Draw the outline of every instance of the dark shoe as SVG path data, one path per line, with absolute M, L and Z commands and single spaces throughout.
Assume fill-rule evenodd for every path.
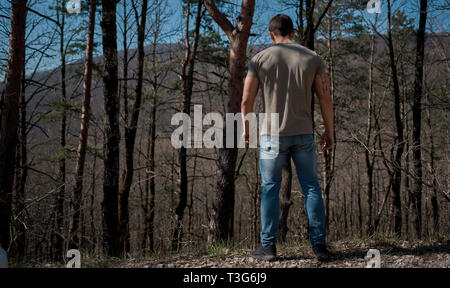
M 254 251 L 251 253 L 252 258 L 259 260 L 272 261 L 276 259 L 276 246 L 274 245 L 272 245 L 265 247 L 260 244 L 260 246 Z
M 330 254 L 325 244 L 317 244 L 312 247 L 314 253 L 316 257 L 319 261 L 325 261 L 329 260 L 330 256 Z

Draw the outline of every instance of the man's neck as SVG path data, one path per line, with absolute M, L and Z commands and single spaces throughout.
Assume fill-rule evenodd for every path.
M 287 38 L 283 38 L 285 39 L 282 39 L 275 41 L 275 44 L 289 44 L 293 43 L 292 39 Z

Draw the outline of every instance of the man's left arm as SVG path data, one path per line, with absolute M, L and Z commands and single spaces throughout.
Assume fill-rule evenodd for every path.
M 250 142 L 249 141 L 249 123 L 245 120 L 245 116 L 249 113 L 253 113 L 255 99 L 259 88 L 259 78 L 252 76 L 247 76 L 244 83 L 243 94 L 241 105 L 241 113 L 243 118 L 244 132 L 243 136 L 246 143 Z

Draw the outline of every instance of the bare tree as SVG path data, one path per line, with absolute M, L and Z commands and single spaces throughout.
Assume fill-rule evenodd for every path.
M 0 135 L 0 245 L 9 249 L 10 241 L 10 233 L 12 193 L 14 174 L 14 167 L 16 151 L 19 107 L 21 88 L 21 81 L 24 68 L 25 50 L 25 30 L 27 10 L 26 8 L 27 0 L 16 0 L 11 2 L 12 6 L 11 23 L 11 30 L 9 44 L 9 53 L 5 84 L 0 108 L 1 112 Z
M 413 189 L 412 202 L 415 210 L 414 213 L 413 224 L 416 236 L 420 237 L 422 233 L 422 167 L 421 140 L 422 104 L 423 78 L 424 52 L 426 22 L 427 20 L 427 10 L 428 0 L 420 0 L 420 9 L 419 26 L 417 31 L 416 44 L 416 57 L 415 70 L 413 116 L 413 151 L 414 167 L 415 181 L 413 181 Z
M 119 214 L 120 254 L 128 253 L 130 249 L 129 221 L 128 200 L 134 173 L 134 152 L 136 136 L 142 100 L 143 82 L 144 62 L 145 54 L 144 47 L 148 0 L 143 0 L 142 2 L 140 18 L 140 23 L 137 8 L 133 0 L 131 2 L 135 13 L 136 21 L 138 28 L 138 56 L 137 81 L 135 91 L 135 100 L 132 110 L 130 122 L 125 123 L 126 170 L 124 172 L 122 185 L 119 191 Z M 124 109 L 128 110 L 127 104 Z M 127 62 L 128 58 L 123 60 Z
M 365 154 L 366 172 L 368 180 L 367 193 L 366 202 L 367 200 L 368 214 L 365 224 L 365 230 L 367 234 L 371 234 L 373 231 L 372 221 L 373 219 L 373 207 L 372 209 L 374 184 L 373 182 L 374 174 L 375 156 L 375 152 L 370 150 L 372 138 L 373 119 L 374 109 L 374 56 L 375 52 L 376 36 L 373 30 L 370 36 L 370 48 L 369 71 L 369 85 L 367 109 L 367 123 L 365 145 Z M 377 22 L 377 15 L 375 15 L 375 21 L 374 26 Z
M 400 92 L 396 61 L 393 42 L 392 31 L 391 1 L 387 0 L 387 6 L 388 14 L 387 41 L 389 53 L 389 57 L 394 93 L 394 112 L 397 134 L 395 141 L 396 150 L 392 166 L 393 166 L 392 187 L 392 204 L 390 212 L 390 217 L 394 223 L 394 233 L 401 236 L 402 221 L 401 198 L 402 157 L 404 150 L 404 130 L 403 132 L 404 124 L 401 116 L 400 101 Z
M 56 9 L 57 13 L 57 18 L 56 23 L 58 28 L 59 38 L 60 67 L 61 83 L 61 100 L 62 106 L 59 142 L 60 148 L 60 152 L 58 153 L 59 163 L 59 174 L 58 193 L 56 198 L 55 213 L 55 229 L 54 233 L 55 253 L 54 257 L 58 260 L 62 259 L 63 255 L 64 237 L 64 202 L 66 191 L 66 160 L 65 151 L 66 145 L 67 123 L 66 100 L 67 102 L 66 77 L 66 53 L 65 30 L 65 14 L 66 14 L 64 2 L 58 0 Z
M 229 63 L 230 79 L 228 84 L 229 94 L 228 112 L 237 113 L 240 111 L 240 107 L 243 89 L 243 81 L 246 64 L 246 55 L 247 45 L 253 18 L 255 4 L 255 0 L 242 0 L 241 9 L 240 13 L 237 19 L 237 25 L 235 26 L 229 21 L 225 15 L 220 12 L 214 0 L 204 0 L 205 5 L 210 15 L 226 34 L 231 44 Z M 209 242 L 224 241 L 228 241 L 233 237 L 235 178 L 235 169 L 238 153 L 237 148 L 221 148 L 219 152 L 218 162 L 219 168 L 217 183 L 213 205 L 213 210 L 209 228 L 209 233 L 208 238 Z M 227 133 L 223 133 L 224 137 Z
M 77 155 L 77 159 L 75 171 L 75 184 L 73 192 L 73 215 L 71 233 L 71 247 L 78 247 L 79 243 L 79 239 L 78 234 L 82 200 L 83 182 L 84 169 L 86 156 L 86 151 L 88 139 L 88 135 L 90 116 L 92 73 L 94 37 L 95 24 L 96 0 L 91 0 L 89 11 L 89 20 L 86 44 L 86 51 L 84 69 L 83 101 L 82 115 Z
M 182 92 L 183 102 L 182 113 L 190 114 L 191 101 L 192 95 L 195 59 L 197 52 L 199 38 L 199 34 L 202 16 L 203 15 L 202 8 L 203 1 L 197 0 L 197 10 L 194 35 L 192 47 L 190 41 L 189 24 L 191 1 L 187 0 L 186 13 L 185 42 L 185 55 L 181 72 L 181 80 L 183 81 Z M 179 198 L 177 206 L 175 210 L 174 229 L 172 239 L 172 250 L 179 250 L 183 234 L 183 219 L 184 211 L 187 205 L 188 188 L 187 159 L 186 147 L 180 147 L 179 156 L 179 163 L 180 167 L 179 178 Z

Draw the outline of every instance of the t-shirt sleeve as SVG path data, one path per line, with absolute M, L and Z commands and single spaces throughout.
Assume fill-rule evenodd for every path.
M 318 62 L 318 66 L 316 71 L 316 75 L 320 75 L 328 73 L 327 72 L 325 61 L 321 56 L 317 55 Z
M 256 55 L 253 57 L 252 57 L 248 64 L 248 69 L 247 76 L 250 77 L 257 77 L 258 79 L 258 74 L 259 66 L 258 64 Z

